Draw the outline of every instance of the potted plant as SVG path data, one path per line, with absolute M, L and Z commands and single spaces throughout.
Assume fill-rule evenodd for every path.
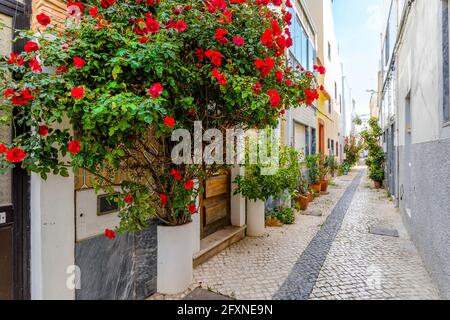
M 195 182 L 208 177 L 225 165 L 193 164 L 190 153 L 184 154 L 186 161 L 175 160 L 172 153 L 176 145 L 171 136 L 178 128 L 194 136 L 194 121 L 202 121 L 203 130 L 218 129 L 225 135 L 226 130 L 239 126 L 245 129 L 277 126 L 281 111 L 297 105 L 297 101 L 314 102 L 304 98 L 306 90 L 317 94 L 317 83 L 309 72 L 287 68 L 283 54 L 292 41 L 289 34 L 284 32 L 289 18 L 271 6 L 232 2 L 217 3 L 193 0 L 185 7 L 175 0 L 157 1 L 96 1 L 70 2 L 68 21 L 63 26 L 43 13 L 37 20 L 40 24 L 35 30 L 17 32 L 18 40 L 26 43 L 24 52 L 0 58 L 0 77 L 8 79 L 0 82 L 2 120 L 14 126 L 21 125 L 34 129 L 15 137 L 12 142 L 0 141 L 0 173 L 6 173 L 17 165 L 45 179 L 51 174 L 69 177 L 68 170 L 85 170 L 95 177 L 96 188 L 113 194 L 118 187 L 123 193 L 116 198 L 121 210 L 117 233 L 136 232 L 147 227 L 149 219 L 158 218 L 158 292 L 173 293 L 184 291 L 192 279 L 192 215 L 198 213 L 197 196 L 200 191 Z M 254 196 L 255 204 L 260 210 L 260 196 Z M 270 36 L 268 41 L 260 41 L 263 33 Z M 15 77 L 1 77 L 14 72 Z
M 378 123 L 378 119 L 372 117 L 369 121 L 369 129 L 363 131 L 362 135 L 364 139 L 366 149 L 368 150 L 368 156 L 366 160 L 366 165 L 368 166 L 370 179 L 374 181 L 374 186 L 378 189 L 382 188 L 384 178 L 385 178 L 384 166 L 385 156 L 382 148 L 380 144 L 380 138 L 382 134 L 382 130 Z
M 301 211 L 306 211 L 311 201 L 311 194 L 309 191 L 308 183 L 301 177 L 299 185 L 296 191 L 296 195 L 295 199 Z
M 306 161 L 308 170 L 310 185 L 309 184 L 310 187 L 313 191 L 316 196 L 320 195 L 321 189 L 320 176 L 319 167 L 319 163 L 318 165 L 320 154 L 315 154 L 317 155 L 310 155 L 306 157 Z
M 326 157 L 320 156 L 318 160 L 318 165 L 320 182 L 321 186 L 321 192 L 327 192 L 328 188 L 329 180 L 328 181 L 329 168 L 328 157 Z

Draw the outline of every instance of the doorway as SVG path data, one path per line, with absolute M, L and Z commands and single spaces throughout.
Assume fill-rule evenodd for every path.
M 18 166 L 4 175 L 0 175 L 0 300 L 25 299 L 30 299 L 30 235 L 29 178 L 25 171 Z M 12 52 L 20 52 L 23 44 L 19 42 L 12 44 L 13 34 L 12 29 L 29 29 L 30 25 L 31 0 L 24 3 L 12 0 L 0 0 L 0 21 L 8 27 L 0 31 L 0 55 L 8 55 Z M 9 145 L 13 136 L 12 125 L 0 125 L 0 142 Z M 15 126 L 15 134 L 21 134 L 28 129 Z
M 319 124 L 318 122 L 319 128 L 319 153 L 323 155 L 325 155 L 325 126 L 323 120 L 319 119 Z

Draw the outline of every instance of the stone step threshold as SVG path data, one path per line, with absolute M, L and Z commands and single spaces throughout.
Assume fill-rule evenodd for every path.
M 200 247 L 200 251 L 194 255 L 193 262 L 194 267 L 198 266 L 202 264 L 228 247 L 237 242 L 241 240 L 245 237 L 246 226 L 240 227 L 230 226 L 220 230 L 212 234 L 201 240 Z

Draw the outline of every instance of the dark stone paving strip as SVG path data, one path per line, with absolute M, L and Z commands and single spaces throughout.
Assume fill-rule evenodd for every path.
M 288 277 L 278 291 L 272 298 L 276 300 L 307 300 L 311 293 L 333 242 L 341 226 L 346 213 L 352 202 L 355 193 L 366 170 L 362 170 L 354 179 L 350 185 L 346 190 L 321 228 L 309 244 L 296 263 Z

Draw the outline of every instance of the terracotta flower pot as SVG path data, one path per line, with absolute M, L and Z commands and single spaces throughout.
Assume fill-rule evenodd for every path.
M 320 195 L 321 189 L 321 183 L 314 183 L 316 184 L 311 184 L 310 187 L 314 192 L 315 193 Z
M 314 194 L 311 192 L 309 192 L 308 195 L 308 200 L 310 203 L 314 201 Z
M 374 185 L 376 189 L 381 189 L 382 187 L 382 182 L 380 181 L 374 181 Z
M 302 211 L 306 211 L 308 207 L 309 203 L 309 197 L 301 195 L 297 197 L 296 200 L 300 207 L 301 212 Z
M 321 191 L 323 192 L 327 192 L 328 188 L 329 182 L 328 180 L 322 180 L 320 181 L 321 185 Z

